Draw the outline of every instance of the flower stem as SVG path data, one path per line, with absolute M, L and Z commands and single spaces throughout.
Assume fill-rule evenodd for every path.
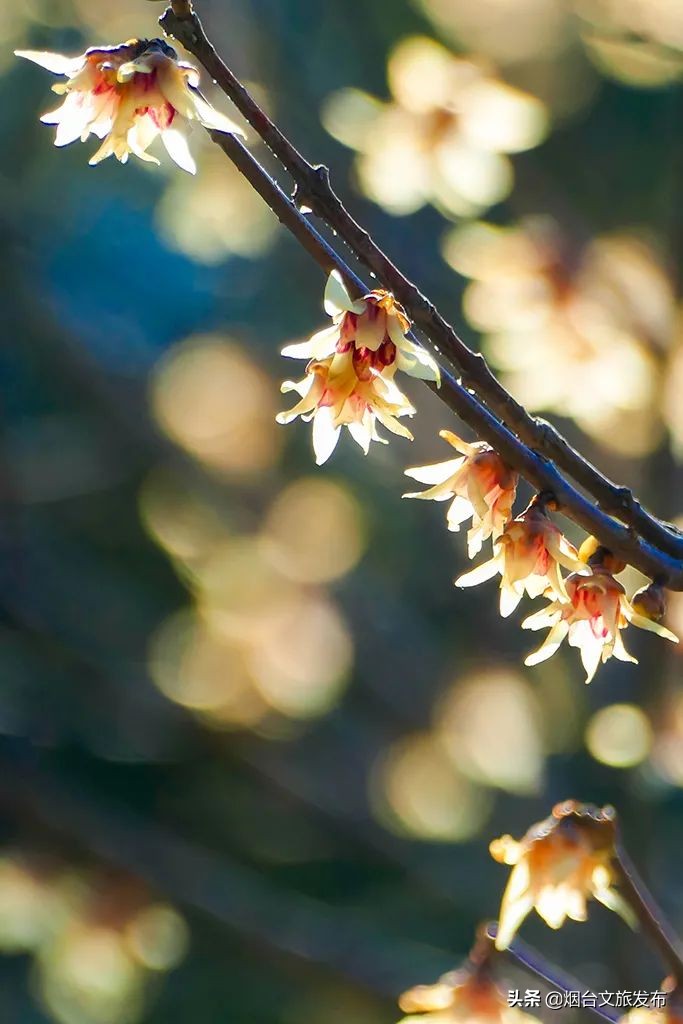
M 619 1013 L 612 1013 L 608 1007 L 598 1005 L 598 995 L 589 990 L 577 980 L 548 961 L 534 949 L 516 938 L 505 951 L 495 951 L 495 956 L 504 957 L 520 966 L 546 983 L 552 990 L 564 993 L 580 993 L 585 996 L 595 997 L 595 1005 L 584 1004 L 581 1008 L 591 1013 L 602 1021 L 614 1024 L 619 1018 Z M 487 927 L 486 933 L 491 942 L 492 950 L 498 927 L 497 922 L 492 922 Z
M 614 869 L 616 880 L 623 895 L 635 913 L 643 930 L 649 937 L 674 977 L 677 987 L 683 987 L 683 952 L 680 941 L 671 928 L 639 875 L 628 854 L 618 841 L 615 847 Z

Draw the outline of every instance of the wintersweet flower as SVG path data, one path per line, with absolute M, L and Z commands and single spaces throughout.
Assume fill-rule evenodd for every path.
M 324 296 L 324 308 L 333 321 L 331 325 L 316 333 L 306 342 L 287 346 L 281 351 L 285 357 L 320 360 L 332 355 L 353 352 L 354 365 L 361 373 L 368 369 L 389 378 L 399 370 L 415 377 L 440 383 L 439 367 L 429 354 L 407 337 L 411 325 L 403 309 L 390 292 L 378 289 L 355 301 L 351 298 L 339 272 L 335 270 L 329 275 Z
M 461 453 L 462 457 L 431 465 L 407 469 L 406 475 L 422 483 L 431 485 L 426 491 L 407 493 L 403 497 L 440 501 L 453 499 L 447 513 L 448 530 L 458 531 L 462 523 L 472 517 L 472 526 L 468 533 L 468 552 L 471 559 L 481 550 L 483 542 L 490 537 L 497 541 L 510 519 L 519 477 L 488 444 L 483 442 L 467 443 L 449 430 L 442 430 L 439 435 Z
M 400 1008 L 410 1015 L 402 1019 L 401 1024 L 473 1024 L 532 1024 L 534 1018 L 508 1003 L 508 994 L 497 985 L 486 971 L 479 971 L 469 966 L 445 975 L 436 984 L 416 986 L 403 994 L 399 1000 Z
M 315 334 L 306 342 L 287 346 L 282 350 L 285 357 L 309 359 L 305 377 L 299 382 L 286 381 L 281 387 L 282 392 L 296 391 L 302 399 L 293 408 L 278 415 L 277 421 L 285 425 L 300 415 L 305 421 L 313 420 L 313 441 L 317 464 L 325 463 L 336 446 L 342 426 L 347 426 L 353 438 L 367 455 L 371 441 L 387 443 L 377 432 L 378 421 L 393 433 L 412 439 L 411 432 L 398 421 L 399 417 L 414 415 L 415 409 L 393 380 L 398 369 L 415 377 L 439 382 L 439 370 L 432 358 L 406 336 L 410 328 L 410 323 L 401 307 L 390 293 L 379 289 L 358 300 L 352 300 L 338 272 L 334 271 L 328 279 L 324 301 L 325 309 L 332 319 L 331 325 Z
M 131 152 L 145 162 L 160 163 L 147 150 L 159 135 L 169 155 L 182 168 L 194 174 L 197 167 L 189 150 L 184 130 L 187 122 L 195 120 L 212 129 L 242 135 L 241 130 L 227 118 L 212 108 L 199 91 L 199 73 L 192 65 L 178 60 L 176 52 L 162 39 L 133 39 L 119 45 L 93 48 L 74 58 L 52 53 L 35 51 L 16 51 L 16 55 L 28 59 L 54 73 L 66 77 L 68 81 L 53 85 L 53 91 L 66 97 L 59 108 L 42 116 L 41 122 L 57 126 L 55 145 L 61 147 L 80 139 L 84 143 L 92 133 L 103 142 L 89 162 L 94 165 L 112 155 L 124 164 Z
M 309 363 L 305 377 L 299 382 L 285 381 L 280 388 L 283 394 L 295 390 L 302 398 L 292 409 L 278 414 L 277 421 L 285 425 L 300 416 L 305 422 L 313 421 L 313 444 L 317 465 L 325 463 L 336 447 L 342 426 L 346 426 L 353 438 L 367 455 L 371 441 L 387 443 L 377 432 L 377 420 L 393 433 L 413 440 L 410 431 L 398 421 L 398 417 L 414 415 L 415 410 L 390 377 L 386 377 L 368 364 L 360 368 L 355 363 L 352 352 L 348 351 Z
M 516 841 L 507 835 L 491 842 L 490 851 L 495 860 L 514 867 L 502 899 L 495 945 L 500 950 L 508 948 L 521 924 L 533 908 L 552 929 L 559 929 L 567 918 L 580 922 L 587 919 L 586 901 L 592 898 L 619 914 L 630 926 L 635 927 L 635 917 L 630 907 L 614 887 L 615 875 L 613 864 L 616 826 L 614 810 L 609 807 L 599 808 L 569 800 L 555 806 L 547 819 L 531 827 L 522 840 Z
M 509 616 L 516 608 L 526 592 L 531 599 L 548 592 L 561 602 L 569 602 L 569 597 L 559 567 L 583 575 L 589 575 L 591 570 L 580 561 L 577 551 L 552 521 L 540 503 L 535 503 L 507 525 L 499 538 L 495 541 L 493 558 L 459 577 L 455 582 L 461 588 L 474 586 L 500 574 L 500 612 L 503 617 Z
M 676 643 L 678 638 L 663 626 L 638 612 L 627 598 L 623 587 L 605 567 L 599 564 L 593 567 L 593 573 L 589 578 L 573 573 L 564 582 L 570 603 L 555 600 L 544 609 L 528 617 L 521 625 L 525 629 L 539 630 L 549 626 L 550 630 L 543 644 L 525 659 L 526 666 L 535 665 L 549 658 L 557 651 L 566 636 L 571 646 L 579 648 L 588 683 L 592 680 L 599 665 L 613 656 L 622 661 L 636 663 L 637 659 L 627 652 L 620 632 L 630 624 L 648 630 Z

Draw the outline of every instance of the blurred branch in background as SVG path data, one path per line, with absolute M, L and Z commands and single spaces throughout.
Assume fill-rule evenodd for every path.
M 250 942 L 329 969 L 378 994 L 393 997 L 407 976 L 421 970 L 429 976 L 447 969 L 452 955 L 382 933 L 361 917 L 268 884 L 261 876 L 223 855 L 217 856 L 186 840 L 74 789 L 59 784 L 31 764 L 19 749 L 4 745 L 2 779 L 13 783 L 0 782 L 0 799 L 6 815 L 35 821 L 85 848 L 91 854 L 136 875 L 162 891 L 173 893 L 177 900 L 214 918 Z

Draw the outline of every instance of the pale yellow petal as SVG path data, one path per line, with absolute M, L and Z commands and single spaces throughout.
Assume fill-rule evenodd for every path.
M 14 50 L 15 55 L 32 62 L 55 74 L 71 77 L 81 68 L 84 62 L 84 55 L 72 58 L 60 54 L 44 51 L 22 50 Z
M 525 659 L 524 664 L 529 667 L 539 664 L 551 657 L 557 651 L 568 632 L 568 625 L 565 621 L 561 620 L 552 627 L 544 641 L 538 649 L 530 654 Z
M 334 269 L 329 276 L 325 289 L 324 300 L 325 311 L 331 316 L 337 316 L 345 312 L 364 313 L 367 304 L 362 300 L 354 302 L 351 298 L 339 271 Z
M 477 567 L 459 576 L 455 581 L 455 585 L 461 588 L 465 588 L 478 585 L 491 579 L 500 571 L 500 560 L 499 556 L 494 556 L 493 558 L 483 563 Z

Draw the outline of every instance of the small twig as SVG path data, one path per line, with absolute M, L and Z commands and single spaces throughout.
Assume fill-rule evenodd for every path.
M 519 965 L 557 991 L 568 993 L 580 992 L 595 997 L 595 1006 L 588 1004 L 581 1007 L 599 1018 L 612 1024 L 619 1020 L 620 1015 L 611 1013 L 607 1007 L 597 1005 L 598 1001 L 597 994 L 590 991 L 576 979 L 549 962 L 538 951 L 516 938 L 509 948 L 503 951 L 496 951 L 496 956 L 504 957 Z M 487 926 L 486 935 L 492 946 L 497 933 L 497 923 L 493 922 Z
M 440 360 L 447 360 L 461 371 L 464 385 L 476 391 L 498 417 L 510 427 L 529 448 L 553 460 L 581 486 L 590 492 L 606 513 L 616 516 L 644 539 L 677 561 L 676 569 L 666 569 L 673 589 L 683 589 L 683 533 L 654 517 L 638 502 L 629 489 L 613 483 L 579 453 L 549 424 L 533 417 L 500 384 L 481 355 L 468 347 L 413 282 L 408 280 L 361 226 L 350 215 L 332 188 L 327 167 L 311 165 L 270 119 L 219 56 L 204 32 L 196 13 L 189 19 L 178 19 L 173 9 L 168 9 L 159 21 L 165 31 L 174 36 L 199 60 L 219 86 L 233 102 L 295 181 L 298 202 L 307 206 L 337 232 L 354 254 L 402 303 L 416 326 L 426 334 L 432 349 Z
M 683 988 L 683 952 L 678 939 L 666 922 L 664 917 L 621 843 L 617 842 L 615 849 L 614 867 L 616 874 L 616 881 L 621 891 L 636 915 L 643 930 L 649 937 L 674 977 L 677 987 Z

